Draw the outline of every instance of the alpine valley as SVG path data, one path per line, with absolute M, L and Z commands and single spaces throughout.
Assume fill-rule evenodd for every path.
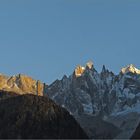
M 90 61 L 84 67 L 79 65 L 75 68 L 73 73 L 69 76 L 64 75 L 62 79 L 54 81 L 53 83 L 49 85 L 42 83 L 38 80 L 34 80 L 30 77 L 20 74 L 15 76 L 9 77 L 2 74 L 0 76 L 0 125 L 3 126 L 0 130 L 0 138 L 7 138 L 8 134 L 11 138 L 78 138 L 83 139 L 87 138 L 94 139 L 121 139 L 140 138 L 139 132 L 140 120 L 140 70 L 136 68 L 131 64 L 121 69 L 119 74 L 117 75 L 110 71 L 104 66 L 103 67 L 101 73 L 97 72 L 92 61 Z M 7 110 L 16 110 L 12 113 Z M 28 123 L 29 125 L 27 129 L 25 124 Z M 18 130 L 16 135 L 14 131 Z M 32 126 L 36 123 L 35 127 Z M 11 119 L 9 121 L 9 115 Z

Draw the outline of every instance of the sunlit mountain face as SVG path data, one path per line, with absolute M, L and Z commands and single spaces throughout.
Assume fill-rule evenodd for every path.
M 8 76 L 0 74 L 0 90 L 4 91 L 8 91 L 17 93 L 22 95 L 23 94 L 27 94 L 25 93 L 36 95 L 43 96 L 44 91 L 44 87 L 47 86 L 39 81 L 40 80 L 35 80 L 30 77 L 26 75 L 18 74 L 19 75 Z

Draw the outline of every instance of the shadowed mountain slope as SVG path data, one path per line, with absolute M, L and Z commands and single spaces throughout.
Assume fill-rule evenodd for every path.
M 10 98 L 5 98 L 1 98 L 0 103 L 0 138 L 9 138 L 7 139 L 15 138 L 13 139 L 22 138 L 28 138 L 33 139 L 31 138 L 60 139 L 68 139 L 66 138 L 73 139 L 85 139 L 89 138 L 87 136 L 80 126 L 72 116 L 64 109 L 54 103 L 53 101 L 46 97 L 43 97 L 31 95 L 26 94 L 28 95 L 13 96 Z M 1 91 L 0 97 L 4 97 L 6 96 L 2 96 L 2 92 Z M 11 95 L 11 94 L 8 96 L 8 93 L 6 93 L 8 97 Z
M 81 126 L 85 131 L 91 139 L 112 139 L 118 135 L 121 131 L 121 130 L 114 125 L 105 121 L 100 118 L 95 116 L 89 115 L 84 114 L 84 115 L 77 116 L 75 117 L 78 122 L 79 122 Z
M 131 138 L 132 139 L 140 139 L 140 124 L 139 124 L 136 129 Z

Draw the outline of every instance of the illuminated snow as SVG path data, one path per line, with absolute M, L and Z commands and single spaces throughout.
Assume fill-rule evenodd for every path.
M 121 69 L 121 72 L 124 74 L 130 72 L 138 74 L 140 74 L 140 70 L 136 68 L 135 67 L 133 64 L 131 64 L 126 67 Z
M 84 74 L 85 68 L 86 67 L 78 66 L 77 66 L 75 70 L 75 76 L 78 77 L 82 76 L 83 72 Z
M 93 63 L 94 62 L 91 61 L 87 62 L 86 66 L 90 69 L 92 69 L 93 65 Z

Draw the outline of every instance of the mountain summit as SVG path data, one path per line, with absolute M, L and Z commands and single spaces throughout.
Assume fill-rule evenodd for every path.
M 133 64 L 129 64 L 131 65 L 126 66 L 128 67 L 122 68 L 121 72 L 124 74 L 129 72 L 137 74 L 140 74 L 140 70 L 136 68 L 135 67 Z
M 92 67 L 94 66 L 92 61 L 88 61 L 90 62 L 87 62 L 86 67 L 88 67 L 90 69 L 94 68 Z
M 92 69 L 93 67 L 93 63 L 94 62 L 90 61 L 88 62 L 87 63 L 85 67 L 84 67 L 80 65 L 77 66 L 74 72 L 76 77 L 78 77 L 82 76 L 82 75 L 85 71 L 87 69 Z
M 85 69 L 85 68 L 79 65 L 78 65 L 75 70 L 75 76 L 78 77 L 79 77 L 84 73 Z

